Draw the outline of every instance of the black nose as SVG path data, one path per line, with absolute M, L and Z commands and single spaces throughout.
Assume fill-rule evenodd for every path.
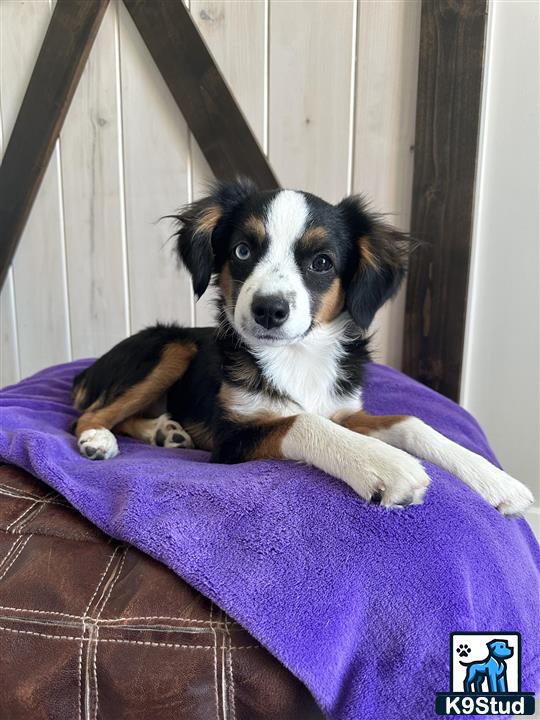
M 267 329 L 269 329 L 281 326 L 287 319 L 289 315 L 289 304 L 281 295 L 267 295 L 269 296 L 256 295 L 253 300 L 252 307 L 252 313 L 256 322 Z

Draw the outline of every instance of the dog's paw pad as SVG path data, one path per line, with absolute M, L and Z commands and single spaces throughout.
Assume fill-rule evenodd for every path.
M 164 443 L 163 442 L 164 447 L 171 448 L 189 448 L 193 447 L 193 442 L 192 444 L 191 438 L 185 431 L 181 430 L 173 429 L 175 430 L 170 430 L 166 436 Z
M 172 420 L 165 414 L 159 418 L 154 438 L 154 442 L 156 445 L 168 448 L 192 448 L 193 444 L 191 438 L 188 433 L 184 430 L 180 424 Z
M 456 649 L 456 651 L 459 657 L 468 657 L 471 651 L 471 648 L 466 644 L 460 644 Z
M 81 434 L 78 440 L 78 446 L 81 454 L 91 460 L 100 460 L 109 459 L 116 456 L 119 453 L 117 441 L 113 433 L 106 429 L 102 428 L 88 429 Z

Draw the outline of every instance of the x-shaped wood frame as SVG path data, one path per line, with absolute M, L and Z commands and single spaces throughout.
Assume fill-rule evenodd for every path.
M 0 288 L 3 283 L 87 59 L 108 4 L 110 0 L 58 0 L 47 31 L 0 168 Z M 183 3 L 179 0 L 123 0 L 127 8 L 216 177 L 231 180 L 239 174 L 250 176 L 263 190 L 280 186 L 270 165 Z
M 487 0 L 423 0 L 422 13 L 411 233 L 431 244 L 411 258 L 407 296 L 403 364 L 406 372 L 456 400 L 459 396 L 467 300 L 467 286 L 472 234 L 472 217 L 487 6 Z M 0 168 L 0 289 L 3 283 L 109 0 L 58 0 Z M 181 0 L 123 0 L 130 14 L 210 166 L 218 179 L 232 179 L 241 173 L 250 177 L 263 189 L 279 187 L 278 181 L 223 77 Z

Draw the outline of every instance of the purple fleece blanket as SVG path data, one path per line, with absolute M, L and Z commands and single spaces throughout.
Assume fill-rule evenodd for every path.
M 317 470 L 289 462 L 259 461 L 236 465 L 209 465 L 206 452 L 157 449 L 126 438 L 120 440 L 121 455 L 103 463 L 81 458 L 69 428 L 76 414 L 69 404 L 71 379 L 90 361 L 81 361 L 48 369 L 0 393 L 0 458 L 26 469 L 60 492 L 89 519 L 112 536 L 129 542 L 170 567 L 235 618 L 307 685 L 328 717 L 338 720 L 386 720 L 434 718 L 435 693 L 448 691 L 449 633 L 460 630 L 521 631 L 523 648 L 522 690 L 540 691 L 539 595 L 539 548 L 525 520 L 502 517 L 473 491 L 435 466 L 427 466 L 433 481 L 423 506 L 393 511 L 362 502 L 346 485 Z M 371 365 L 364 396 L 366 409 L 374 413 L 417 415 L 454 440 L 496 462 L 476 421 L 453 403 L 389 368 Z

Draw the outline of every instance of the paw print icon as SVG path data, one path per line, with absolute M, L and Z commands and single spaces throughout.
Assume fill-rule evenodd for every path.
M 461 644 L 457 646 L 456 651 L 457 652 L 459 657 L 468 657 L 471 651 L 471 648 L 466 644 Z

